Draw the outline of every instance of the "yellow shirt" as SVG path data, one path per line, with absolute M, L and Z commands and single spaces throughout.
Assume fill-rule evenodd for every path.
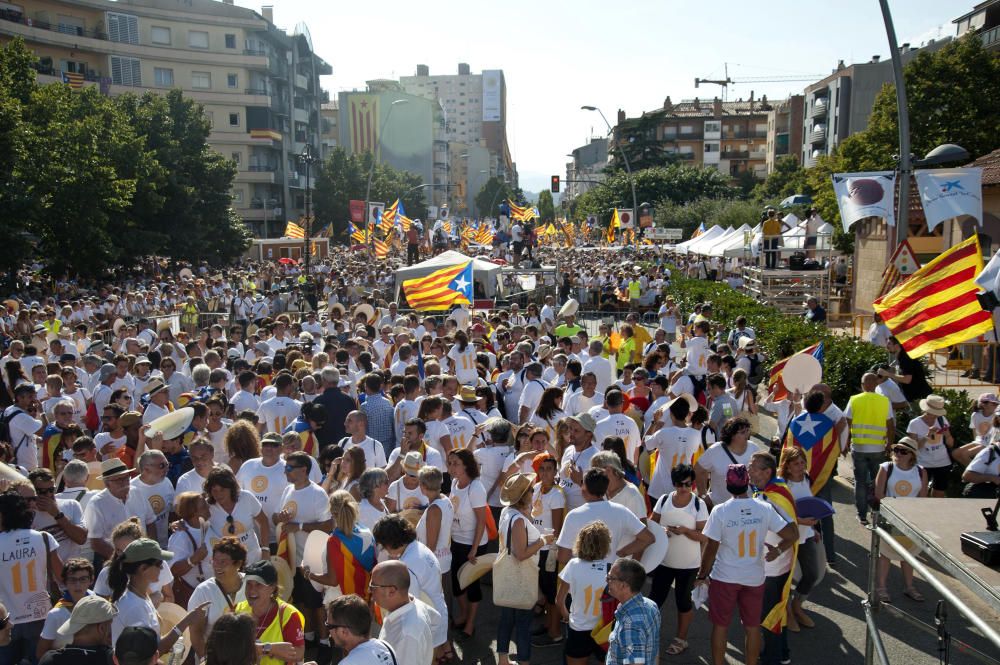
M 781 236 L 781 222 L 776 218 L 769 218 L 763 222 L 762 230 L 763 236 L 768 237 Z

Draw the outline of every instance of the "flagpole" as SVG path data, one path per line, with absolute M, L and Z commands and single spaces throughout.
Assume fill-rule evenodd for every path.
M 900 54 L 891 13 L 888 4 L 888 0 L 879 0 L 882 15 L 888 39 L 897 103 L 899 143 L 898 171 L 899 175 L 898 206 L 896 217 L 896 246 L 906 239 L 908 232 L 908 219 L 910 180 L 912 173 L 912 157 L 910 153 L 910 134 L 907 97 Z

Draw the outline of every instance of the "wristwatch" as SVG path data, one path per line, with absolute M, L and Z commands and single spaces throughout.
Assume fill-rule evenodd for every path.
M 270 655 L 272 646 L 272 643 L 265 643 L 262 648 L 262 652 L 264 656 Z
M 64 512 L 60 511 L 54 515 L 53 520 L 58 521 L 64 518 L 65 518 Z

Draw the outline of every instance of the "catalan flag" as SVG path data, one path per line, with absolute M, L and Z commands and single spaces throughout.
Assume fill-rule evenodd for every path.
M 614 208 L 613 216 L 608 228 L 606 239 L 609 244 L 614 242 L 615 238 L 615 231 L 621 227 L 621 223 L 617 208 Z
M 787 389 L 781 379 L 783 369 L 785 365 L 791 357 L 790 356 L 775 363 L 770 370 L 768 385 L 769 391 L 774 390 L 774 400 L 781 400 L 786 398 L 789 394 Z M 824 350 L 823 343 L 821 342 L 806 348 L 794 355 L 807 354 L 814 356 L 822 365 L 824 358 Z
M 282 434 L 293 432 L 299 435 L 302 445 L 301 450 L 315 457 L 318 452 L 317 440 L 315 435 L 308 422 L 304 417 L 300 415 L 283 430 Z
M 475 242 L 484 245 L 492 245 L 494 237 L 493 229 L 487 224 L 482 224 L 478 230 L 475 237 Z
M 285 532 L 287 531 L 279 526 L 276 537 L 276 556 L 284 560 L 288 565 L 290 570 L 294 571 L 296 567 L 295 554 L 295 543 L 294 534 Z
M 349 223 L 349 227 L 350 238 L 353 243 L 358 244 L 365 244 L 365 233 L 362 229 L 357 229 L 354 225 Z
M 440 269 L 424 277 L 411 279 L 403 281 L 403 288 L 407 301 L 412 308 L 418 310 L 443 310 L 455 304 L 470 304 L 473 298 L 472 260 L 465 263 Z
M 526 206 L 519 206 L 509 199 L 508 200 L 508 204 L 510 208 L 512 218 L 517 221 L 529 221 L 539 216 L 537 208 L 530 208 Z
M 383 240 L 379 240 L 377 237 L 373 240 L 375 252 L 376 257 L 380 259 L 384 259 L 388 257 L 390 249 L 389 244 Z
M 288 220 L 284 234 L 285 237 L 303 239 L 305 238 L 305 229 L 294 222 Z
M 795 506 L 795 500 L 786 482 L 779 478 L 774 478 L 772 482 L 754 496 L 765 499 L 781 512 L 793 523 L 797 523 L 797 512 Z M 780 634 L 786 619 L 787 602 L 790 594 L 793 575 L 788 574 L 783 588 L 780 601 L 774 605 L 768 613 L 761 621 L 761 627 L 775 634 Z M 793 541 L 791 561 L 796 560 L 798 549 L 798 540 Z
M 706 232 L 705 225 L 703 221 L 699 226 L 693 233 L 690 239 L 694 239 L 698 237 Z
M 356 525 L 352 534 L 348 535 L 336 528 L 329 537 L 327 543 L 327 570 L 336 575 L 342 594 L 355 594 L 366 600 L 368 599 L 370 574 L 375 564 L 374 541 L 367 543 Z
M 983 310 L 977 299 L 979 288 L 974 279 L 983 271 L 983 262 L 978 235 L 974 234 L 971 238 L 951 248 L 915 272 L 910 279 L 873 303 L 874 308 L 910 357 L 917 358 L 941 348 L 966 341 L 993 329 L 992 314 Z
M 83 74 L 71 72 L 62 72 L 62 78 L 63 82 L 71 87 L 71 88 L 76 89 L 82 88 L 85 79 Z
M 803 413 L 791 420 L 783 447 L 788 448 L 796 447 L 802 449 L 806 457 L 812 493 L 817 494 L 827 483 L 835 467 L 839 453 L 839 442 L 836 434 L 834 421 L 822 413 Z

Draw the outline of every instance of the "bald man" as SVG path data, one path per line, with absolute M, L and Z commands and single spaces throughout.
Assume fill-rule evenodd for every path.
M 373 600 L 382 608 L 384 618 L 379 638 L 391 645 L 397 656 L 398 665 L 427 665 L 434 658 L 433 628 L 441 622 L 441 615 L 427 604 L 409 595 L 410 574 L 406 564 L 398 560 L 390 560 L 377 564 L 373 570 L 370 585 Z M 442 648 L 449 649 L 446 643 Z

